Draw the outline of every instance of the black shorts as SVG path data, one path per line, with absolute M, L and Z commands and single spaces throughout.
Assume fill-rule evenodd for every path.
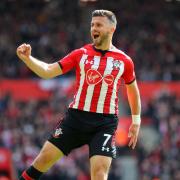
M 108 156 L 113 158 L 117 157 L 116 156 L 115 137 L 114 137 L 118 122 L 118 118 L 117 115 L 108 114 L 104 114 L 88 112 L 69 108 L 65 116 L 59 123 L 55 129 L 51 136 L 48 140 L 50 142 L 60 149 L 65 155 L 67 155 L 74 149 L 82 146 L 86 144 L 89 146 L 89 156 L 91 157 L 94 155 L 101 155 Z

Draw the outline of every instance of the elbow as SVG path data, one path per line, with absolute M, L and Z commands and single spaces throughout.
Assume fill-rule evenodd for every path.
M 42 76 L 44 77 L 40 77 L 45 80 L 51 79 L 51 78 L 47 76 Z
M 46 80 L 51 78 L 50 74 L 46 71 L 42 71 L 36 74 L 38 75 L 38 76 L 43 79 Z
M 50 77 L 46 75 L 42 74 L 44 75 L 40 74 L 37 74 L 39 78 L 46 80 L 51 78 Z
M 48 72 L 44 72 L 46 73 L 43 73 L 40 77 L 45 80 L 47 80 L 53 78 L 53 76 Z
M 46 80 L 50 79 L 54 77 L 51 69 L 51 67 L 48 63 L 47 67 L 46 65 L 40 75 L 41 78 Z
M 57 76 L 52 73 L 48 71 L 47 71 L 43 73 L 40 77 L 45 80 L 51 79 Z
M 59 68 L 59 64 L 57 67 L 57 63 L 53 63 L 55 64 L 49 64 L 44 68 L 43 75 L 43 79 L 50 79 L 62 74 L 62 70 L 60 69 Z

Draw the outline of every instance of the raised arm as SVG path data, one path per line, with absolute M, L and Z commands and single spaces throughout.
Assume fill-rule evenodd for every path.
M 62 72 L 61 68 L 57 62 L 50 64 L 43 62 L 31 56 L 31 46 L 28 44 L 21 44 L 17 49 L 17 55 L 30 69 L 40 77 L 46 79 L 52 78 L 62 74 Z
M 136 145 L 139 132 L 141 121 L 141 116 L 140 118 L 141 110 L 141 103 L 139 91 L 136 80 L 134 82 L 128 85 L 126 85 L 127 91 L 128 101 L 130 106 L 132 117 L 132 123 L 129 129 L 128 137 L 130 138 L 129 145 L 130 146 L 134 149 Z

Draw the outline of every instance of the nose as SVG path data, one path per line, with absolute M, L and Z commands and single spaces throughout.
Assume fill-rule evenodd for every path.
M 95 26 L 91 26 L 91 31 L 95 31 Z
M 91 26 L 92 31 L 93 30 L 97 30 L 98 29 L 98 25 L 95 23 L 94 22 Z
M 91 32 L 98 32 L 98 28 L 96 26 L 92 26 L 94 27 L 91 27 Z

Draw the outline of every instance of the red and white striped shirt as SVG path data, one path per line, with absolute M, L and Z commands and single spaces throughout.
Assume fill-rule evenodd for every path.
M 113 46 L 107 51 L 103 51 L 95 49 L 92 44 L 88 44 L 81 48 L 73 51 L 65 57 L 59 61 L 59 63 L 62 69 L 63 73 L 67 72 L 74 68 L 75 68 L 76 72 L 76 90 L 73 101 L 69 106 L 71 108 L 92 112 L 110 114 L 118 114 L 118 91 L 121 81 L 122 77 L 127 85 L 135 80 L 134 65 L 130 57 L 124 53 Z

